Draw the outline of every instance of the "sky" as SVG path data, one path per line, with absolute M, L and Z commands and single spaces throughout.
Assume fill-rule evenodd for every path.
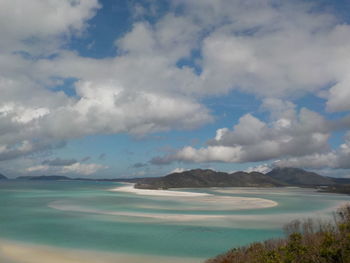
M 62 175 L 91 178 L 119 178 L 161 176 L 176 171 L 199 168 L 231 172 L 240 170 L 265 172 L 275 167 L 297 167 L 318 172 L 326 176 L 350 177 L 350 2 L 346 0 L 215 0 L 21 0 L 0 0 L 0 172 L 12 178 L 23 175 Z

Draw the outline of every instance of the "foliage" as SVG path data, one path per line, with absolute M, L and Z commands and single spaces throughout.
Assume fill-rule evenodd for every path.
M 212 259 L 207 260 L 206 263 L 350 263 L 350 204 L 339 209 L 335 214 L 333 223 L 317 221 L 309 219 L 302 222 L 298 220 L 293 221 L 284 227 L 286 235 L 285 239 L 274 239 L 263 242 L 254 243 L 244 247 L 236 248 L 224 254 Z

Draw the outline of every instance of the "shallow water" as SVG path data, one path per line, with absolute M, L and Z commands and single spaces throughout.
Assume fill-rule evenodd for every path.
M 333 211 L 343 203 L 350 200 L 346 195 L 318 193 L 311 189 L 287 188 L 260 189 L 256 188 L 228 188 L 188 189 L 180 191 L 203 193 L 208 195 L 158 196 L 138 194 L 131 192 L 109 190 L 125 185 L 116 183 L 82 182 L 29 182 L 9 181 L 0 183 L 0 238 L 67 248 L 88 249 L 121 253 L 158 255 L 167 256 L 208 258 L 223 252 L 233 247 L 282 235 L 281 226 L 293 219 L 313 217 L 322 218 L 331 218 Z M 260 204 L 262 208 L 257 208 Z

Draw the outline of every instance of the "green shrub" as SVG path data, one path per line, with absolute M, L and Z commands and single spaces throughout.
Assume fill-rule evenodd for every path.
M 303 222 L 296 220 L 285 226 L 284 230 L 287 236 L 283 239 L 274 239 L 263 242 L 254 243 L 248 246 L 233 249 L 226 253 L 215 258 L 207 260 L 207 263 L 350 263 L 350 204 L 338 210 L 335 214 L 335 219 L 333 223 L 327 222 L 319 222 L 309 219 Z

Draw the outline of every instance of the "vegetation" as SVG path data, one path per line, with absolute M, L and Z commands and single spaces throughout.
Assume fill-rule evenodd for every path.
M 350 204 L 336 211 L 333 222 L 326 223 L 313 220 L 307 220 L 303 222 L 299 221 L 293 221 L 285 227 L 286 238 L 282 239 L 275 239 L 262 242 L 254 243 L 248 246 L 233 249 L 228 252 L 213 259 L 208 260 L 206 263 L 350 263 Z
M 287 185 L 266 175 L 258 172 L 253 172 L 249 173 L 240 171 L 232 173 L 219 172 L 208 169 L 205 170 L 201 169 L 196 169 L 177 173 L 173 173 L 163 177 L 155 178 L 144 178 L 139 180 L 135 186 L 135 188 L 148 189 L 157 189 L 180 188 L 223 187 L 268 187 L 285 186 Z
M 333 180 L 338 180 L 339 184 L 343 183 L 341 178 L 333 178 L 325 177 L 315 173 L 296 168 L 280 168 L 276 167 L 271 171 L 265 174 L 258 172 L 251 172 L 249 173 L 240 171 L 232 173 L 219 172 L 207 169 L 206 170 L 196 169 L 177 173 L 173 173 L 163 177 L 153 178 L 141 178 L 136 181 L 135 188 L 148 189 L 188 188 L 211 187 L 273 187 L 290 186 L 307 187 L 330 186 L 338 183 Z
M 322 176 L 316 173 L 297 168 L 287 167 L 276 167 L 265 175 L 269 176 L 275 179 L 283 182 L 288 185 L 295 186 L 309 187 L 318 186 L 335 185 L 334 179 L 338 178 L 331 178 Z
M 320 189 L 321 192 L 339 193 L 342 194 L 350 194 L 350 185 L 348 184 L 344 185 L 334 185 L 325 187 Z

